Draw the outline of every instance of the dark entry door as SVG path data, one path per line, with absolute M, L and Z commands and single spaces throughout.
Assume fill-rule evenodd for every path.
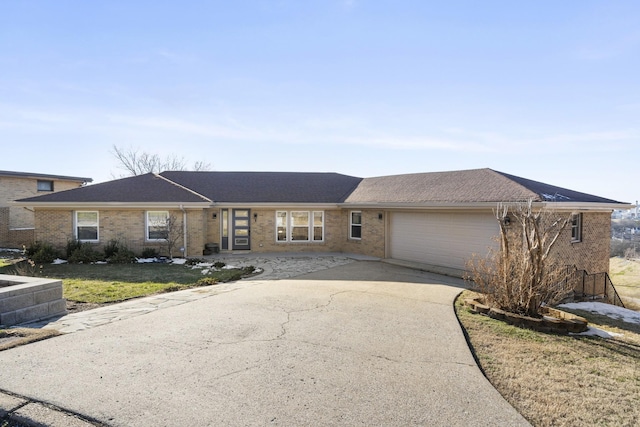
M 233 235 L 232 246 L 233 250 L 250 250 L 250 210 L 246 209 L 233 209 L 232 230 L 232 237 Z

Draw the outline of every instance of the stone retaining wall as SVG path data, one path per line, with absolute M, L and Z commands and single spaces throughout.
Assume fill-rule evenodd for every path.
M 46 279 L 7 275 L 0 275 L 0 326 L 6 327 L 66 314 L 66 301 L 63 297 L 62 281 L 58 280 Z

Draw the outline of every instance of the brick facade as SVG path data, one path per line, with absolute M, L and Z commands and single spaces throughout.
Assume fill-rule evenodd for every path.
M 298 207 L 292 208 L 283 207 L 276 209 L 258 208 L 251 209 L 251 252 L 342 252 L 364 254 L 383 258 L 385 245 L 385 220 L 377 218 L 381 210 L 362 210 L 362 236 L 360 240 L 349 239 L 349 218 L 350 210 L 340 209 L 306 209 Z M 296 211 L 322 211 L 324 215 L 324 240 L 315 242 L 277 242 L 276 237 L 276 214 L 279 210 L 289 212 Z M 222 209 L 207 209 L 205 215 L 206 243 L 221 243 Z M 228 209 L 230 224 L 233 209 Z
M 49 193 L 44 191 L 38 191 L 37 184 L 40 179 L 31 177 L 18 177 L 0 176 L 0 247 L 20 248 L 24 245 L 28 245 L 33 242 L 35 234 L 34 233 L 35 220 L 33 211 L 20 207 L 10 206 L 10 202 L 21 199 Z M 82 184 L 78 181 L 42 178 L 41 180 L 48 181 L 52 181 L 54 192 L 62 191 L 80 187 Z
M 582 213 L 582 239 L 578 242 L 571 242 L 571 230 L 570 226 L 565 229 L 559 239 L 555 247 L 554 255 L 559 257 L 568 265 L 573 265 L 580 270 L 585 270 L 590 274 L 609 272 L 611 228 L 611 213 L 589 212 Z
M 362 221 L 361 239 L 349 239 L 350 209 L 308 209 L 284 208 L 251 208 L 251 251 L 255 253 L 276 252 L 336 252 L 353 253 L 385 258 L 386 233 L 389 213 L 379 209 L 361 209 Z M 555 247 L 555 256 L 561 257 L 566 265 L 573 265 L 590 273 L 609 272 L 610 214 L 585 212 L 582 221 L 582 241 L 572 243 L 570 226 L 564 231 Z M 100 209 L 99 214 L 99 248 L 114 238 L 127 244 L 137 255 L 145 248 L 152 247 L 164 255 L 164 242 L 146 242 L 145 229 L 146 211 L 141 209 Z M 324 211 L 324 242 L 276 242 L 276 211 L 288 211 Z M 187 256 L 194 257 L 201 256 L 206 243 L 221 243 L 220 234 L 223 210 L 215 208 L 187 210 Z M 47 210 L 37 209 L 35 217 L 35 240 L 49 243 L 64 249 L 68 240 L 74 238 L 73 222 L 74 214 L 73 210 L 51 209 Z M 181 224 L 184 212 L 172 209 L 171 214 L 176 216 Z M 182 238 L 177 244 L 177 248 L 184 245 Z M 232 209 L 228 209 L 231 224 Z M 174 256 L 180 256 L 179 251 L 174 251 Z
M 138 255 L 146 248 L 154 248 L 162 255 L 168 255 L 165 242 L 151 241 L 146 240 L 146 210 L 136 209 L 97 209 L 99 216 L 99 226 L 98 230 L 99 242 L 95 244 L 97 249 L 102 249 L 110 240 L 117 240 L 125 244 Z M 68 241 L 74 239 L 74 210 L 45 210 L 37 209 L 35 217 L 36 230 L 35 237 L 36 241 L 48 243 L 59 249 L 65 248 Z M 202 254 L 205 232 L 202 209 L 187 210 L 187 244 L 186 251 L 188 256 L 197 256 Z M 183 214 L 182 210 L 169 210 L 169 214 L 177 219 L 177 232 L 180 236 L 173 252 L 173 256 L 181 256 L 179 248 L 184 246 L 184 241 L 182 228 Z M 153 210 L 168 210 L 166 209 L 154 208 Z M 91 209 L 85 209 L 89 211 L 96 211 Z

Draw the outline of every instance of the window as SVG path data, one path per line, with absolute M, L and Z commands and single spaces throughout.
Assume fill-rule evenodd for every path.
M 37 183 L 37 191 L 46 191 L 50 192 L 54 191 L 53 181 L 47 180 L 38 180 Z
M 361 239 L 362 233 L 362 213 L 359 211 L 352 211 L 350 214 L 350 233 L 349 237 L 352 239 Z
M 291 212 L 291 237 L 290 235 L 292 241 L 309 241 L 309 212 Z
M 99 239 L 99 217 L 97 211 L 77 211 L 75 214 L 75 236 L 78 241 L 87 242 L 97 242 Z
M 313 211 L 313 241 L 323 241 L 324 239 L 323 232 L 324 234 L 324 216 L 322 211 Z
M 276 212 L 276 241 L 281 242 L 287 241 L 287 212 Z
M 320 242 L 324 240 L 324 211 L 294 211 L 288 212 L 279 210 L 276 214 L 276 242 L 310 242 L 308 241 Z
M 571 242 L 582 242 L 582 214 L 573 214 L 571 222 Z
M 146 240 L 151 241 L 165 240 L 168 235 L 168 223 L 169 213 L 166 211 L 148 211 L 146 221 L 147 221 L 146 228 Z

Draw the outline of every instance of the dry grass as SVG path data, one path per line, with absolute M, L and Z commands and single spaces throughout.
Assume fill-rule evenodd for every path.
M 579 312 L 581 316 L 587 317 L 591 326 L 601 325 L 602 329 L 625 334 L 620 338 L 607 340 L 600 338 L 580 336 L 561 336 L 520 329 L 482 315 L 472 314 L 465 308 L 457 305 L 458 316 L 468 335 L 473 349 L 487 377 L 501 394 L 524 416 L 535 426 L 576 426 L 580 425 L 631 426 L 640 425 L 640 407 L 637 402 L 640 391 L 640 326 L 626 324 L 608 319 L 599 319 L 590 313 Z
M 640 261 L 630 260 L 618 257 L 610 258 L 610 277 L 616 289 L 626 306 L 636 310 L 640 310 Z
M 61 333 L 55 330 L 45 329 L 17 328 L 13 329 L 0 329 L 0 351 L 5 350 L 26 344 L 42 340 L 59 335 Z

